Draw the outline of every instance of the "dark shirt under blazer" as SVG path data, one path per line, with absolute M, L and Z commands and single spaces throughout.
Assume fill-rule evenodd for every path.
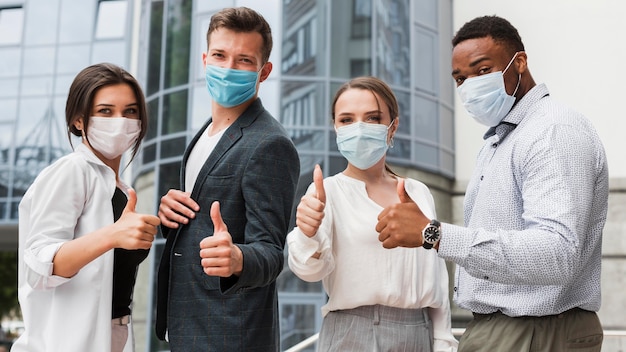
M 280 123 L 265 110 L 258 98 L 226 131 L 202 167 L 190 196 L 199 204 L 200 210 L 188 224 L 177 229 L 162 228 L 163 234 L 167 239 L 158 274 L 157 313 L 156 330 L 158 338 L 163 339 L 167 328 L 171 351 L 278 351 L 280 347 L 277 293 L 275 281 L 283 268 L 284 260 L 283 252 L 300 170 L 299 158 L 295 146 Z M 222 217 L 233 239 L 243 253 L 244 262 L 242 276 L 226 278 L 212 277 L 205 274 L 200 262 L 199 244 L 202 239 L 213 234 L 213 225 L 210 215 L 211 203 L 217 199 L 220 203 Z M 181 190 L 184 185 L 186 163 L 191 150 L 210 122 L 210 119 L 191 142 L 184 154 L 181 173 Z

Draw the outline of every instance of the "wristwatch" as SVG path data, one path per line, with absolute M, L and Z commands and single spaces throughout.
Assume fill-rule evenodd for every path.
M 423 240 L 423 248 L 430 249 L 434 247 L 440 239 L 441 231 L 441 224 L 438 220 L 432 219 L 428 225 L 422 230 Z

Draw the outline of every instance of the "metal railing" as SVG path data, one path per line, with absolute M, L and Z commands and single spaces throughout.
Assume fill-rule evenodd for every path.
M 316 343 L 319 337 L 319 333 L 316 333 L 295 345 L 284 351 L 287 352 L 300 352 Z M 626 337 L 626 330 L 604 330 L 604 337 Z M 464 328 L 452 328 L 452 332 L 454 336 L 458 338 L 462 335 L 465 330 Z

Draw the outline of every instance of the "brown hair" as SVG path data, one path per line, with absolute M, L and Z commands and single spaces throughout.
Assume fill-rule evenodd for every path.
M 338 89 L 334 97 L 331 107 L 331 111 L 333 122 L 335 118 L 335 106 L 338 99 L 344 92 L 350 89 L 360 89 L 369 91 L 380 97 L 388 108 L 392 122 L 399 116 L 399 107 L 395 95 L 389 86 L 384 82 L 376 77 L 368 76 L 363 76 L 361 77 L 356 77 L 345 83 Z
M 273 44 L 272 38 L 271 29 L 265 18 L 252 9 L 245 7 L 238 7 L 236 8 L 226 8 L 221 11 L 214 14 L 211 18 L 210 24 L 206 36 L 208 49 L 211 34 L 216 30 L 222 27 L 237 32 L 257 32 L 263 37 L 262 54 L 262 64 L 268 63 Z
M 147 109 L 144 94 L 138 82 L 132 75 L 122 68 L 116 65 L 108 63 L 101 63 L 87 67 L 77 74 L 69 90 L 65 111 L 68 134 L 71 143 L 70 133 L 80 137 L 83 133 L 74 126 L 74 122 L 81 118 L 83 119 L 83 128 L 86 136 L 87 132 L 94 98 L 98 90 L 106 86 L 118 84 L 128 84 L 134 92 L 137 102 L 137 107 L 139 118 L 141 122 L 141 131 L 133 147 L 131 160 L 135 157 L 142 140 L 147 132 L 148 122 Z

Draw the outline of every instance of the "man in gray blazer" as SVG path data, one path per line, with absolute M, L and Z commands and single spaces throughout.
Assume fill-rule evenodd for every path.
M 283 267 L 283 251 L 299 175 L 299 158 L 295 147 L 283 128 L 264 108 L 257 95 L 259 84 L 268 77 L 273 67 L 269 59 L 272 46 L 271 30 L 264 18 L 251 9 L 241 7 L 224 9 L 213 16 L 207 34 L 208 49 L 202 57 L 206 72 L 207 87 L 212 98 L 212 116 L 188 146 L 183 159 L 180 190 L 170 190 L 162 197 L 158 215 L 162 222 L 163 235 L 167 238 L 158 273 L 157 314 L 156 331 L 159 338 L 168 340 L 172 351 L 280 351 L 277 295 L 275 281 Z

